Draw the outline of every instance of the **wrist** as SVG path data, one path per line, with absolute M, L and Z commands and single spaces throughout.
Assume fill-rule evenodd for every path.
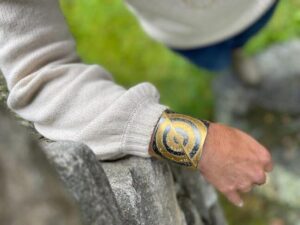
M 209 147 L 212 134 L 214 130 L 215 129 L 217 124 L 215 123 L 209 123 L 208 130 L 207 128 L 207 133 L 203 146 L 201 158 L 198 163 L 198 167 L 200 170 L 201 172 L 203 163 L 204 162 L 208 152 Z

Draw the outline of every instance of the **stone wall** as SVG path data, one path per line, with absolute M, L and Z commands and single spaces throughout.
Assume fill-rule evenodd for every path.
M 78 143 L 68 142 L 51 143 L 43 142 L 37 143 L 35 136 L 29 135 L 28 130 L 20 127 L 8 116 L 0 110 L 0 224 L 61 225 L 100 225 L 104 224 L 143 225 L 226 225 L 221 208 L 218 203 L 216 194 L 212 187 L 205 182 L 198 172 L 193 172 L 169 165 L 165 162 L 152 159 L 144 159 L 136 157 L 129 157 L 113 162 L 99 162 L 91 150 L 86 146 Z
M 7 94 L 8 92 L 6 84 L 4 80 L 4 78 L 0 70 L 0 106 L 1 106 L 5 107 L 6 105 Z
M 50 164 L 38 145 L 36 141 L 33 141 L 26 131 L 11 121 L 11 119 L 0 111 L 0 224 L 11 225 L 54 225 L 80 225 L 79 210 L 73 199 L 63 186 L 56 172 Z

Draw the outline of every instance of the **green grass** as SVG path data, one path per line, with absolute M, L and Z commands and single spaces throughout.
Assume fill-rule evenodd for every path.
M 77 42 L 78 52 L 84 61 L 88 63 L 96 63 L 102 65 L 113 74 L 117 82 L 127 87 L 129 87 L 144 81 L 149 81 L 157 86 L 161 94 L 162 103 L 166 104 L 176 111 L 208 119 L 212 118 L 213 112 L 213 98 L 211 88 L 211 81 L 216 76 L 205 71 L 198 69 L 173 53 L 160 44 L 155 42 L 145 35 L 138 25 L 137 21 L 126 9 L 121 0 L 62 0 L 61 4 L 72 32 Z M 283 0 L 280 5 L 270 24 L 254 39 L 247 46 L 247 51 L 251 54 L 257 53 L 273 43 L 287 40 L 295 37 L 300 36 L 300 0 Z M 266 225 L 266 222 L 250 211 L 249 215 L 244 213 L 240 214 L 236 213 L 236 209 L 230 206 L 226 205 L 225 211 L 229 217 L 231 224 L 240 224 L 243 216 L 243 224 L 248 225 Z

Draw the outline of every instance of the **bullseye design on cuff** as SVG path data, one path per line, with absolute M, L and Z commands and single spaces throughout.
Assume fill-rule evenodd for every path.
M 201 157 L 204 143 L 206 137 L 209 123 L 205 121 L 203 121 L 184 115 L 170 112 L 166 111 L 162 115 L 156 127 L 153 140 L 152 147 L 154 153 L 158 156 L 162 158 L 170 160 L 178 164 L 193 168 L 197 168 Z

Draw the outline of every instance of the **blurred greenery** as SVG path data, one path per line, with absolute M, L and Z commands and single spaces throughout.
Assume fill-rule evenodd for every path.
M 211 89 L 211 82 L 216 75 L 210 73 L 197 68 L 170 51 L 162 45 L 150 39 L 140 28 L 137 21 L 126 8 L 122 0 L 61 0 L 61 5 L 71 30 L 77 42 L 78 52 L 84 61 L 88 63 L 96 63 L 102 65 L 113 74 L 117 82 L 127 87 L 132 86 L 140 82 L 148 81 L 156 85 L 161 94 L 162 103 L 166 104 L 176 111 L 204 118 L 211 119 L 213 114 L 213 97 Z M 251 54 L 255 54 L 273 43 L 283 41 L 300 35 L 300 0 L 286 0 L 281 2 L 275 15 L 269 25 L 246 46 L 247 51 Z M 268 224 L 263 217 L 264 213 L 251 205 L 248 209 L 240 210 L 226 204 L 225 210 L 230 220 L 230 224 L 239 224 L 242 220 L 244 225 L 264 225 Z

